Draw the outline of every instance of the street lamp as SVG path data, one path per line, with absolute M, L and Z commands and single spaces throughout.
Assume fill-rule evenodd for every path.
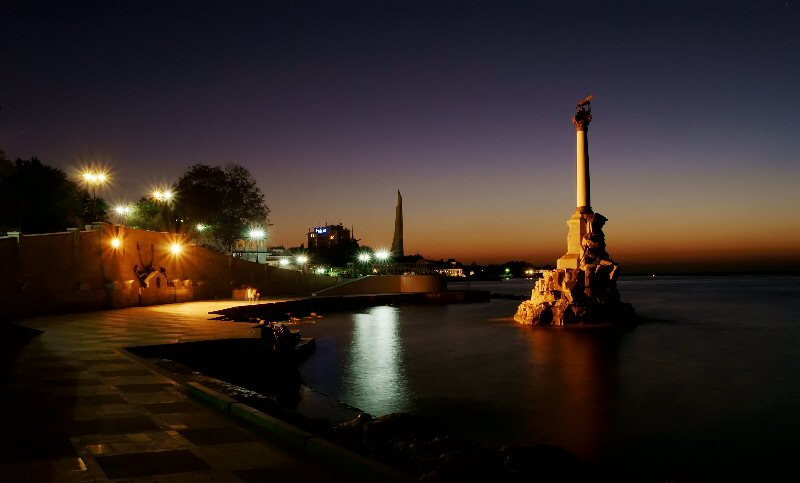
M 114 207 L 114 211 L 122 222 L 121 224 L 124 226 L 128 217 L 133 211 L 132 205 L 123 205 L 121 204 Z
M 174 197 L 174 192 L 167 188 L 162 189 L 160 188 L 155 188 L 151 194 L 151 198 L 159 204 L 159 211 L 158 215 L 160 219 L 160 223 L 163 229 L 169 229 L 165 221 L 164 210 L 164 206 L 170 204 Z
M 303 271 L 305 267 L 305 265 L 308 261 L 308 257 L 305 255 L 297 255 L 296 260 L 297 264 L 301 266 L 301 271 Z
M 103 186 L 108 180 L 108 175 L 102 171 L 96 170 L 87 170 L 83 171 L 81 176 L 84 183 L 92 188 L 92 221 L 97 221 L 96 210 L 96 198 L 97 200 L 96 192 L 98 186 Z
M 259 245 L 261 244 L 261 240 L 263 240 L 265 236 L 265 230 L 257 228 L 254 228 L 249 231 L 249 236 L 250 240 L 255 242 L 255 262 L 259 263 L 258 262 L 259 252 Z M 246 253 L 248 247 L 246 247 Z
M 172 191 L 168 189 L 156 189 L 152 192 L 152 196 L 156 201 L 165 202 L 167 203 L 171 201 L 174 195 Z
M 357 258 L 360 263 L 361 267 L 360 266 L 362 274 L 366 273 L 365 272 L 364 266 L 370 262 L 372 258 L 372 256 L 367 252 L 362 252 L 360 253 L 359 253 Z

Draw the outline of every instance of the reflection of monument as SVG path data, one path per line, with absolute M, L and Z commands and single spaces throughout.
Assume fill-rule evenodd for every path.
M 577 111 L 573 118 L 577 133 L 577 210 L 567 222 L 569 229 L 566 254 L 557 260 L 557 269 L 543 272 L 543 277 L 537 280 L 530 300 L 523 302 L 519 307 L 514 319 L 521 323 L 537 325 L 578 325 L 586 323 L 630 323 L 635 317 L 632 306 L 620 301 L 616 283 L 619 267 L 606 252 L 602 228 L 607 218 L 592 211 L 590 204 L 589 162 L 588 149 L 588 126 L 592 119 L 590 102 L 593 96 L 589 96 L 576 106 Z
M 398 199 L 396 211 L 395 227 L 391 250 L 391 254 L 393 258 L 404 257 L 403 234 L 403 222 L 402 201 L 402 197 L 398 189 Z

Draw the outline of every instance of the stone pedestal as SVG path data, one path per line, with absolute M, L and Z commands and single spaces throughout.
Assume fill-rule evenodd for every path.
M 573 269 L 578 268 L 582 251 L 582 240 L 586 234 L 588 225 L 588 216 L 594 214 L 590 211 L 587 213 L 583 213 L 578 209 L 567 222 L 568 227 L 567 248 L 567 253 L 557 260 L 557 269 Z
M 530 299 L 520 304 L 514 319 L 523 324 L 562 326 L 572 325 L 599 324 L 621 325 L 635 322 L 635 313 L 631 305 L 621 302 L 617 288 L 618 266 L 606 252 L 604 235 L 602 228 L 607 219 L 601 215 L 590 212 L 582 213 L 578 211 L 569 220 L 568 252 L 558 260 L 558 269 L 543 272 L 543 277 L 537 280 Z

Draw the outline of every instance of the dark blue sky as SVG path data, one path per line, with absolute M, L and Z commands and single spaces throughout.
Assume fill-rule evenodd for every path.
M 396 189 L 405 197 L 407 250 L 438 258 L 454 256 L 466 262 L 520 259 L 549 263 L 565 250 L 566 220 L 574 208 L 574 130 L 570 120 L 576 102 L 593 93 L 595 118 L 590 130 L 593 208 L 608 217 L 609 252 L 624 263 L 710 263 L 745 259 L 797 262 L 800 216 L 785 208 L 800 206 L 794 116 L 800 106 L 800 35 L 798 6 L 789 1 L 715 2 L 644 2 L 296 1 L 274 2 L 0 2 L 0 146 L 11 157 L 35 157 L 69 171 L 91 162 L 108 166 L 116 179 L 105 195 L 110 200 L 136 199 L 157 183 L 174 181 L 191 163 L 242 163 L 260 182 L 272 212 L 274 243 L 301 244 L 308 227 L 326 222 L 354 225 L 361 242 L 376 247 L 391 243 Z

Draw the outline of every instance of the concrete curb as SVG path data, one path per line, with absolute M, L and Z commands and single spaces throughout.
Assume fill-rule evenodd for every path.
M 372 482 L 376 481 L 396 483 L 408 483 L 416 481 L 404 473 L 370 459 L 285 422 L 238 401 L 224 394 L 196 382 L 187 382 L 187 394 L 191 397 L 229 414 L 240 421 L 260 431 L 264 432 L 293 447 L 302 450 L 321 462 L 335 467 L 365 482 Z

